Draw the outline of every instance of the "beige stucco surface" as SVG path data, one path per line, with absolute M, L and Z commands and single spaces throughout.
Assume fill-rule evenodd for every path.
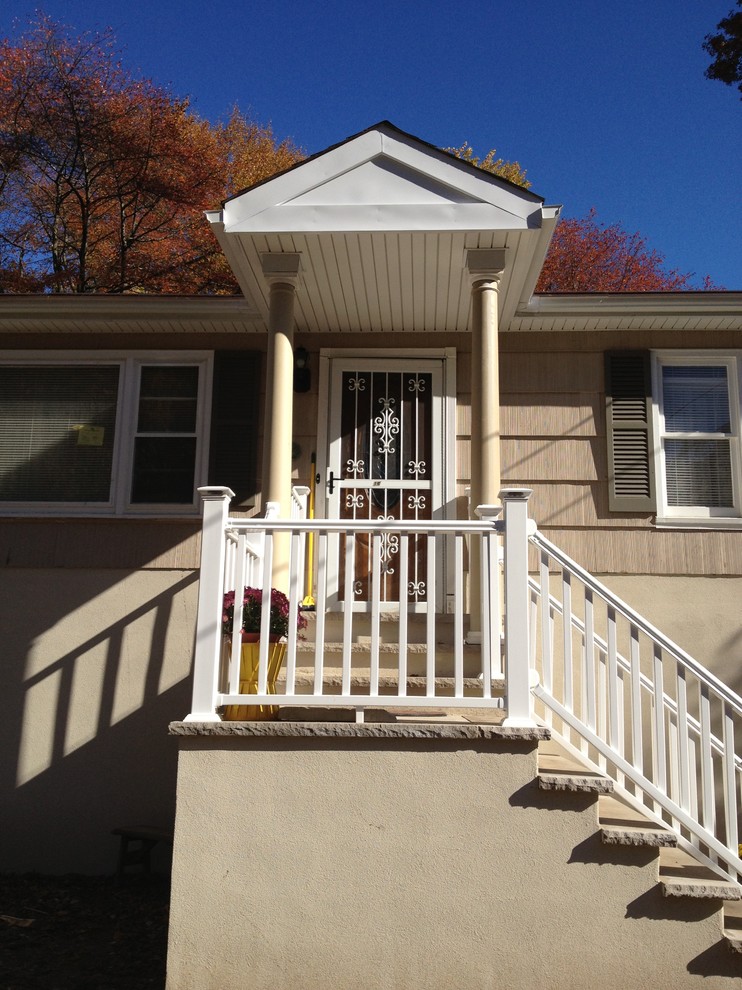
M 189 737 L 180 740 L 178 798 L 167 990 L 215 990 L 230 986 L 250 986 L 254 990 L 315 990 L 482 990 L 489 987 L 642 990 L 647 987 L 732 988 L 742 974 L 742 960 L 721 943 L 716 901 L 671 902 L 661 896 L 652 853 L 600 845 L 590 798 L 537 790 L 534 743 L 481 740 Z
M 619 596 L 722 680 L 737 693 L 742 695 L 742 578 L 684 577 L 653 575 L 603 575 L 598 578 Z
M 4 715 L 0 723 L 0 806 L 2 810 L 1 870 L 16 871 L 110 873 L 116 868 L 117 841 L 109 831 L 124 825 L 173 825 L 177 749 L 167 734 L 167 722 L 188 712 L 190 703 L 190 680 L 198 578 L 192 570 L 43 569 L 8 568 L 0 570 L 0 628 L 2 632 L 0 678 Z

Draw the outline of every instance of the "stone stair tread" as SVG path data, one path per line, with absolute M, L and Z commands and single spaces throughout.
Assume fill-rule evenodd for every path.
M 698 861 L 690 854 L 679 848 L 662 848 L 660 852 L 659 877 L 664 896 L 684 896 L 698 898 L 717 898 L 730 901 L 742 901 L 742 887 L 730 880 L 726 880 Z
M 723 919 L 722 934 L 728 943 L 730 948 L 735 952 L 742 953 L 742 900 L 738 901 L 725 901 L 723 908 Z
M 610 794 L 613 790 L 613 782 L 607 777 L 586 764 L 576 755 L 562 747 L 557 740 L 553 739 L 539 743 L 538 754 L 538 784 L 541 789 L 550 790 L 564 790 L 578 792 L 589 792 L 599 794 Z
M 342 685 L 343 670 L 341 666 L 323 665 L 323 685 Z M 355 665 L 351 671 L 351 686 L 368 686 L 371 679 L 370 667 Z M 295 668 L 295 684 L 313 684 L 315 675 L 314 666 L 301 666 Z M 379 685 L 396 686 L 399 680 L 398 671 L 390 668 L 379 668 Z M 428 682 L 425 675 L 408 674 L 406 679 L 409 686 L 420 686 Z M 435 677 L 435 685 L 441 687 L 454 686 L 454 676 L 439 675 Z M 465 687 L 481 689 L 481 681 L 480 677 L 464 676 L 463 681 Z M 493 689 L 504 689 L 504 677 L 491 678 Z M 278 684 L 285 684 L 285 668 L 278 677 Z
M 350 685 L 351 691 L 367 692 L 371 683 L 371 673 L 369 668 L 356 666 L 351 670 Z M 343 683 L 343 672 L 342 667 L 323 666 L 323 689 L 341 691 Z M 381 668 L 378 675 L 379 691 L 398 691 L 399 677 L 397 670 Z M 300 691 L 312 688 L 314 683 L 314 667 L 296 667 L 295 680 L 295 688 Z M 433 681 L 437 696 L 454 697 L 454 677 L 438 674 Z M 428 683 L 425 675 L 408 675 L 406 679 L 407 692 L 411 694 L 423 693 Z M 481 695 L 482 681 L 477 677 L 463 677 L 464 693 L 470 695 Z M 504 678 L 492 678 L 491 686 L 493 697 L 501 697 L 505 687 Z M 277 681 L 277 693 L 281 693 L 285 684 L 285 671 L 282 672 Z
M 368 653 L 371 648 L 370 637 L 367 641 L 365 638 L 350 644 L 350 654 L 361 654 Z M 338 654 L 344 651 L 344 643 L 335 641 L 324 641 L 323 648 L 323 654 Z M 427 654 L 427 644 L 423 642 L 411 641 L 407 643 L 407 653 L 412 654 Z M 379 642 L 379 653 L 399 655 L 399 644 L 395 642 Z M 316 643 L 310 639 L 304 639 L 297 642 L 297 653 L 315 652 Z M 463 643 L 463 654 L 478 657 L 481 653 L 481 646 Z M 444 652 L 454 654 L 454 644 L 441 641 L 437 641 L 435 645 L 437 653 Z
M 662 846 L 677 846 L 677 838 L 673 832 L 643 815 L 639 810 L 630 805 L 614 794 L 608 794 L 599 796 L 598 811 L 598 818 L 601 829 L 601 840 L 607 844 Z

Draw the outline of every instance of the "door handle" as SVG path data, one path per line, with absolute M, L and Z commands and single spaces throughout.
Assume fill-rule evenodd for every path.
M 334 489 L 334 485 L 335 479 L 333 471 L 330 471 L 328 477 L 328 483 L 327 481 L 328 489 L 328 493 L 333 495 Z

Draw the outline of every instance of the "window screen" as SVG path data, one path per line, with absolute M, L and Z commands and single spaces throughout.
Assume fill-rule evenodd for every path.
M 0 366 L 0 501 L 109 502 L 111 494 L 111 478 L 120 369 L 118 365 L 104 366 Z
M 664 455 L 668 506 L 702 506 L 710 508 L 731 508 L 734 502 L 730 440 L 717 435 L 732 433 L 727 366 L 664 365 L 662 369 L 663 403 L 665 432 Z

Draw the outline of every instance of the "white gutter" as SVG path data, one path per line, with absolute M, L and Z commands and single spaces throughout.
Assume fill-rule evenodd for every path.
M 528 272 L 522 287 L 517 311 L 528 307 L 532 298 L 547 253 L 562 209 L 562 205 L 544 205 L 541 209 L 542 220 L 538 239 L 535 246 Z
M 562 294 L 554 295 L 533 295 L 519 311 L 519 315 L 570 315 L 581 316 L 613 314 L 622 315 L 678 315 L 684 312 L 691 312 L 695 315 L 714 314 L 742 316 L 742 291 L 678 291 L 674 292 L 635 292 Z
M 10 320 L 32 320 L 37 319 L 62 320 L 99 319 L 176 320 L 186 322 L 190 320 L 253 320 L 259 317 L 255 307 L 245 296 L 174 296 L 138 294 L 55 294 L 23 295 L 0 294 L 0 322 L 5 323 Z

